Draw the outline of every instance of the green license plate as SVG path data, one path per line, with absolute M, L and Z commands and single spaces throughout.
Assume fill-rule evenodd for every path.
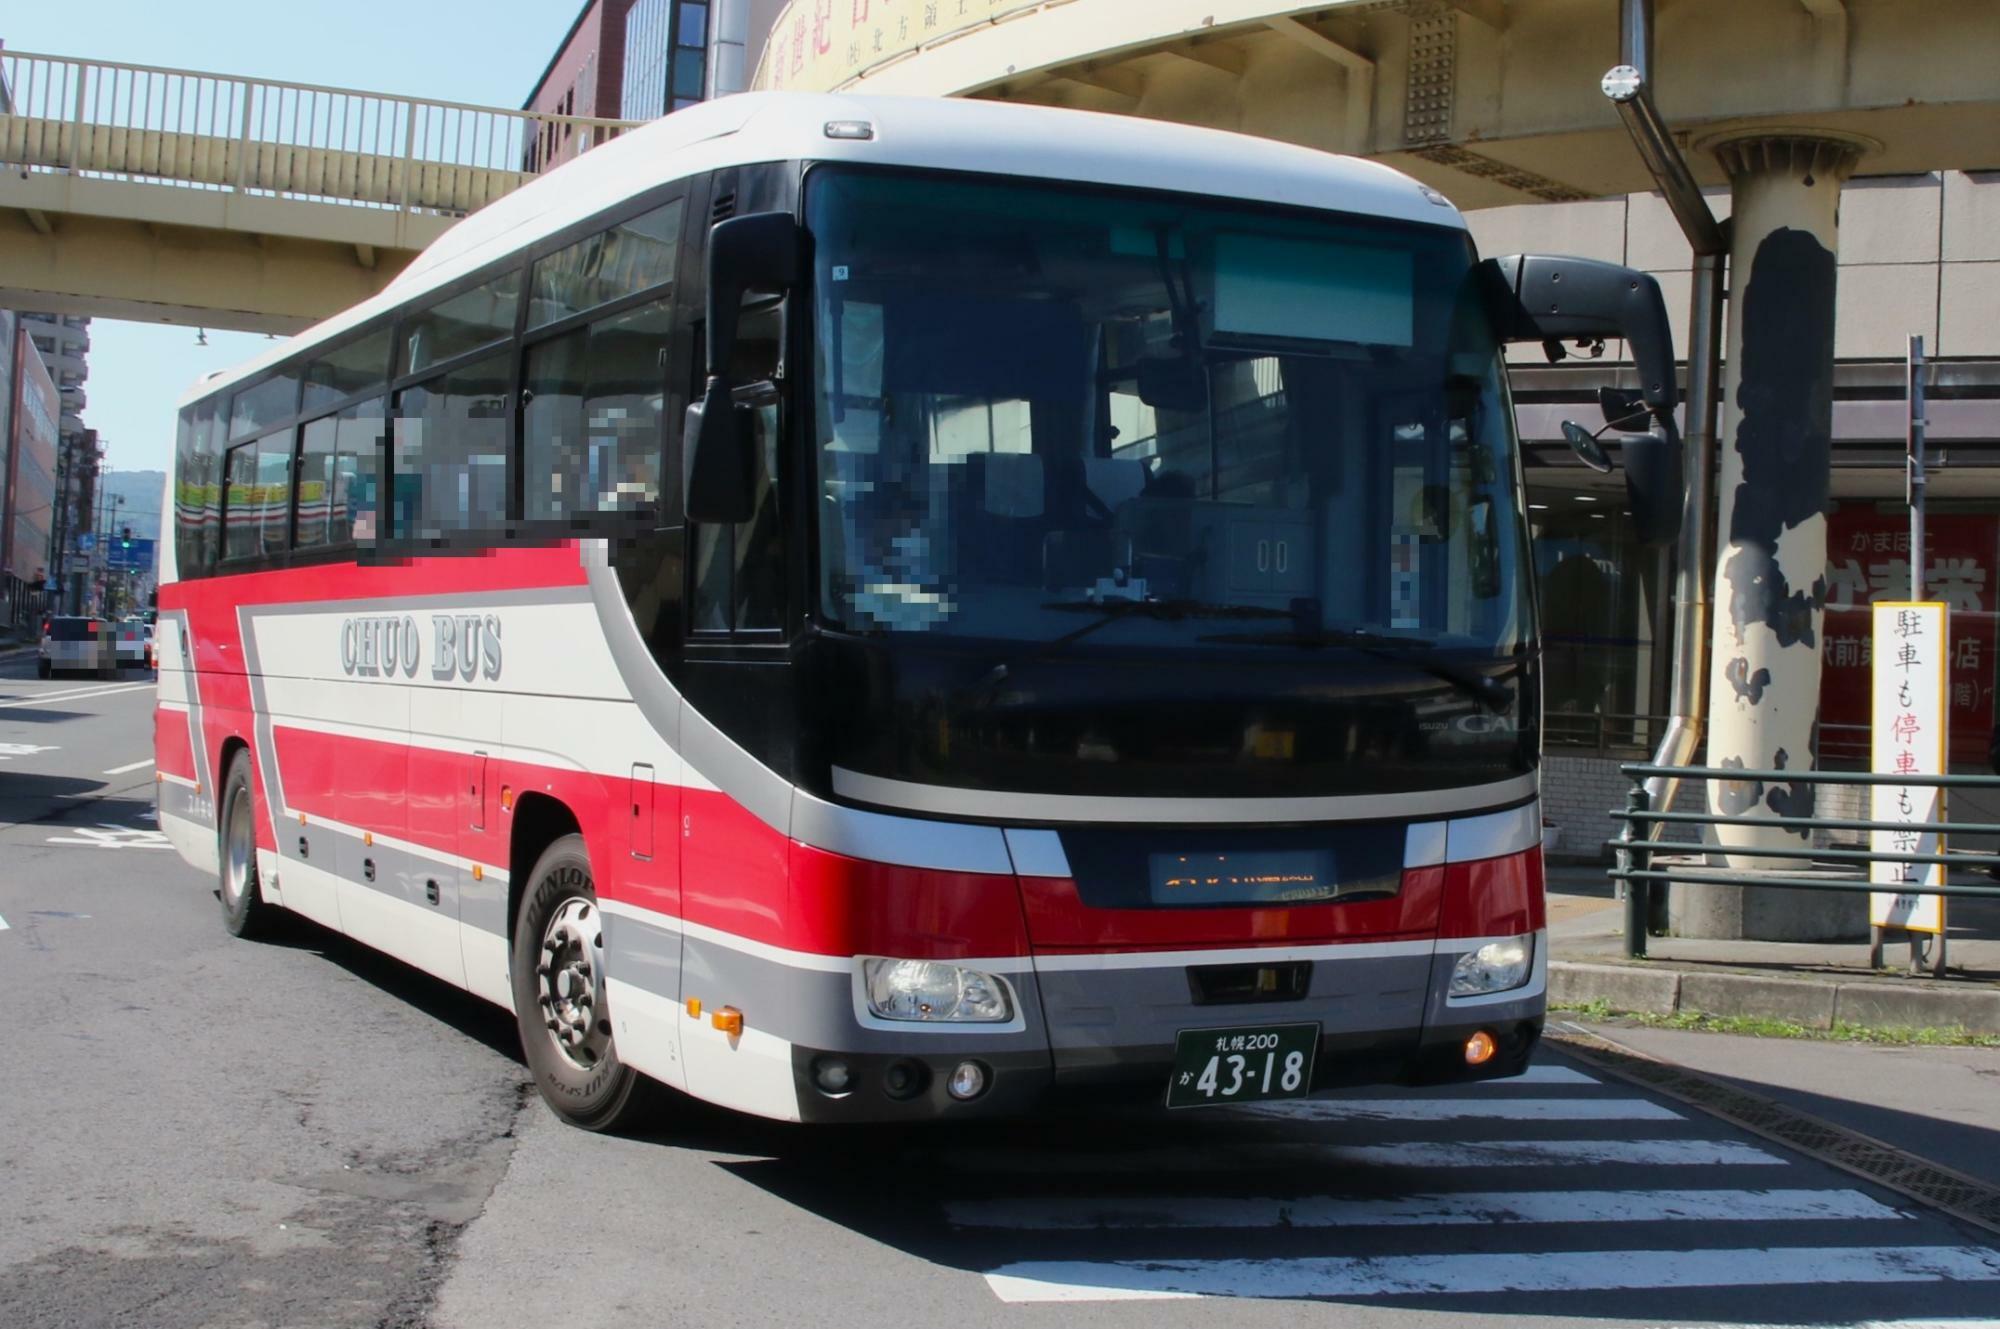
M 1320 1026 L 1313 1024 L 1179 1030 L 1166 1102 L 1167 1108 L 1187 1108 L 1301 1097 L 1309 1093 Z

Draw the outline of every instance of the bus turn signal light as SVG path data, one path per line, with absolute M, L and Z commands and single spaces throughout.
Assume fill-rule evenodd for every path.
M 1472 1035 L 1465 1043 L 1465 1058 L 1468 1065 L 1479 1066 L 1491 1060 L 1497 1051 L 1497 1044 L 1492 1035 L 1486 1031 L 1482 1030 Z
M 741 1035 L 743 1028 L 743 1017 L 741 1011 L 731 1006 L 725 1006 L 711 1013 L 710 1017 L 712 1026 L 732 1038 Z
M 702 1011 L 702 1004 L 699 998 L 690 997 L 686 1001 L 685 1005 L 687 1013 L 691 1018 L 699 1019 Z

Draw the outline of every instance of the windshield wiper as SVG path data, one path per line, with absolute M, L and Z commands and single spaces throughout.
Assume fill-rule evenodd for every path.
M 1357 629 L 1329 629 L 1292 632 L 1205 634 L 1198 641 L 1299 647 L 1309 649 L 1331 646 L 1345 647 L 1373 657 L 1403 663 L 1446 682 L 1496 712 L 1504 710 L 1512 699 L 1512 693 L 1495 678 L 1439 659 L 1406 653 L 1436 648 L 1437 642 L 1426 638 L 1379 634 Z
M 1202 602 L 1189 599 L 1113 599 L 1100 601 L 1064 601 L 1044 603 L 1042 609 L 1078 613 L 1094 613 L 1101 617 L 999 662 L 970 686 L 981 697 L 1008 676 L 1014 667 L 1051 656 L 1112 623 L 1136 616 L 1167 621 L 1201 618 L 1292 619 L 1291 611 L 1265 607 Z

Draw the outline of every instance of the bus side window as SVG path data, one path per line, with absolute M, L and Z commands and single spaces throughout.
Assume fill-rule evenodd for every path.
M 782 335 L 782 311 L 777 305 L 743 314 L 734 368 L 738 382 L 750 385 L 737 398 L 754 406 L 755 426 L 751 441 L 756 453 L 756 485 L 751 519 L 733 526 L 694 525 L 689 630 L 695 634 L 772 631 L 781 627 L 784 599 L 784 552 L 776 478 L 779 464 L 780 423 L 777 394 L 768 384 L 777 367 Z

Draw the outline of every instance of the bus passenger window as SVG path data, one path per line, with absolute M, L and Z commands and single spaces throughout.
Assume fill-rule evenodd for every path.
M 328 543 L 328 524 L 337 423 L 331 416 L 306 423 L 301 432 L 297 493 L 298 503 L 295 540 L 298 549 L 312 548 Z
M 569 246 L 536 262 L 533 271 L 528 327 L 537 327 L 673 280 L 677 263 L 683 201 L 678 199 Z
M 291 478 L 293 430 L 288 429 L 264 437 L 257 445 L 256 493 L 254 502 L 260 514 L 258 552 L 265 554 L 283 553 L 287 548 L 292 493 Z
M 308 423 L 302 430 L 295 546 L 301 549 L 373 539 L 375 524 L 376 479 L 383 424 L 380 400 L 360 402 L 337 414 Z
M 521 273 L 518 269 L 503 273 L 482 285 L 462 292 L 404 320 L 403 341 L 398 358 L 401 374 L 414 373 L 512 334 L 521 286 Z
M 223 558 L 228 559 L 251 557 L 258 553 L 260 536 L 260 514 L 254 498 L 257 481 L 257 449 L 255 443 L 236 446 L 227 453 L 227 482 Z
M 633 309 L 529 348 L 525 381 L 527 396 L 524 411 L 524 516 L 530 520 L 548 520 L 598 513 L 656 511 L 659 505 L 665 353 L 671 328 L 671 307 L 665 301 Z
M 222 423 L 216 416 L 216 399 L 210 398 L 182 412 L 177 444 L 179 467 L 175 490 L 176 554 L 179 575 L 185 579 L 207 575 L 220 555 L 224 456 L 220 455 Z
M 393 496 L 395 537 L 437 540 L 455 532 L 500 528 L 507 518 L 508 404 L 512 356 L 502 353 L 397 394 Z

